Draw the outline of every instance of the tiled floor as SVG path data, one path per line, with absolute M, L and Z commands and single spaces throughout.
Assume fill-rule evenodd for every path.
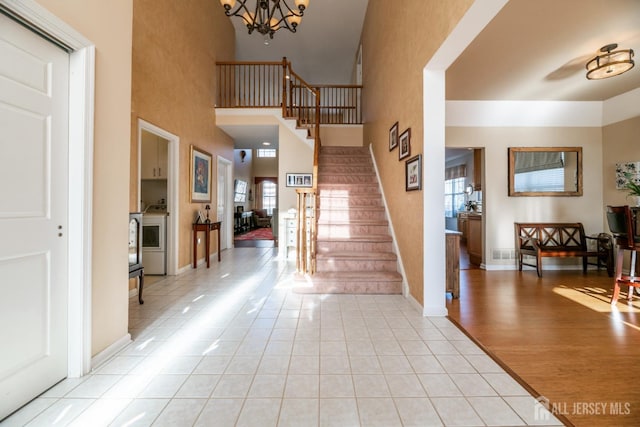
M 445 318 L 425 318 L 401 296 L 369 295 L 300 295 L 291 292 L 294 263 L 276 259 L 274 248 L 237 248 L 223 253 L 221 262 L 157 282 L 145 289 L 145 304 L 140 307 L 134 297 L 130 303 L 130 331 L 134 341 L 112 359 L 83 378 L 64 381 L 3 422 L 2 427 L 22 425 L 37 426 L 277 426 L 477 426 L 560 425 L 526 391 Z

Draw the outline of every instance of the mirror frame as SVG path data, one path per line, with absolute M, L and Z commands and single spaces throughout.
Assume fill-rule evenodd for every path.
M 550 196 L 554 197 L 561 196 L 572 196 L 574 197 L 583 195 L 582 147 L 508 147 L 508 196 L 513 197 Z M 550 191 L 534 192 L 516 191 L 514 183 L 515 161 L 515 153 L 520 152 L 573 152 L 577 153 L 577 187 L 576 191 Z

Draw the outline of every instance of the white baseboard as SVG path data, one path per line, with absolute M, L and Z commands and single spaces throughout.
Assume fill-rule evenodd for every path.
M 397 244 L 397 240 L 385 194 L 378 168 L 372 145 L 369 145 L 369 150 L 379 188 L 382 198 L 386 217 L 388 221 L 390 234 L 392 238 L 393 251 L 397 257 L 397 266 L 402 278 L 402 285 L 403 295 L 406 297 L 411 297 L 408 281 L 401 254 Z M 418 305 L 422 312 L 422 306 L 414 299 L 413 299 Z
M 420 313 L 424 312 L 423 311 L 423 307 L 422 306 L 412 295 L 408 294 L 406 295 L 405 296 L 408 301 L 409 301 L 410 305 L 414 308 Z
M 107 361 L 125 347 L 131 342 L 131 336 L 128 332 L 127 334 L 119 339 L 102 351 L 91 358 L 91 370 L 94 370 L 100 366 Z

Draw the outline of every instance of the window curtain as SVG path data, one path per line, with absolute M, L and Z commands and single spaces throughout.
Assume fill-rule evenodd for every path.
M 263 188 L 264 182 L 274 182 L 277 186 L 277 177 L 254 177 L 255 188 L 254 209 L 258 210 L 259 209 L 263 209 Z
M 449 180 L 464 177 L 466 177 L 467 172 L 466 171 L 466 165 L 463 164 L 451 167 L 445 169 L 445 180 Z
M 564 167 L 563 156 L 564 153 L 560 152 L 552 152 L 548 151 L 546 152 L 516 152 L 514 169 L 516 174 L 551 169 L 562 168 Z

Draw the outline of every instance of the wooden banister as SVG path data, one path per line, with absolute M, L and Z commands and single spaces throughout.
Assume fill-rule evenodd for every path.
M 311 85 L 295 72 L 285 56 L 281 61 L 248 62 L 244 61 L 225 61 L 217 62 L 216 73 L 217 83 L 216 108 L 280 108 L 284 118 L 295 118 L 299 127 L 306 127 L 314 141 L 312 188 L 297 189 L 298 205 L 298 230 L 297 237 L 298 249 L 297 266 L 298 272 L 314 274 L 315 270 L 316 234 L 316 213 L 319 151 L 321 146 L 320 131 L 320 124 L 362 124 L 360 99 L 363 86 L 355 85 Z

